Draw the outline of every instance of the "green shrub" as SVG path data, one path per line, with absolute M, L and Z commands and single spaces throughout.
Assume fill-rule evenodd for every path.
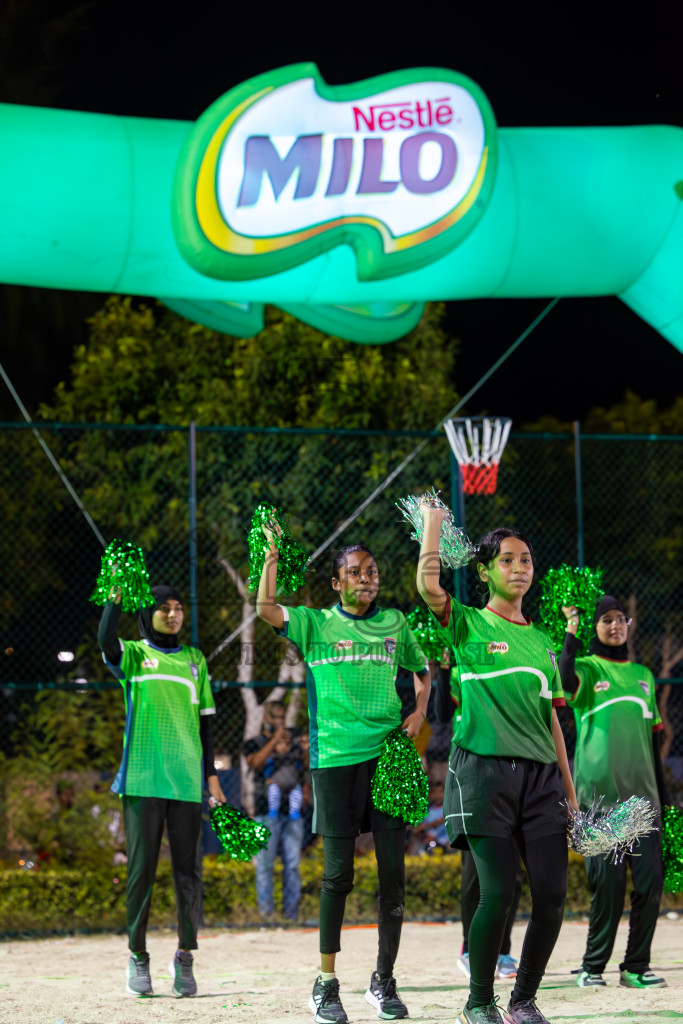
M 16 869 L 0 870 L 0 934 L 117 930 L 126 928 L 125 898 L 126 866 L 84 870 L 47 869 L 36 872 Z M 406 920 L 444 919 L 460 917 L 461 857 L 438 852 L 430 856 L 406 857 Z M 243 926 L 260 923 L 256 897 L 253 865 L 207 856 L 203 868 L 204 889 L 203 904 L 204 923 L 210 926 L 231 925 Z M 350 924 L 376 921 L 377 875 L 374 853 L 356 857 L 354 889 L 347 901 L 346 922 Z M 300 920 L 317 920 L 319 888 L 323 870 L 322 848 L 316 847 L 301 862 L 302 890 Z M 159 864 L 150 917 L 151 926 L 175 926 L 176 917 L 171 864 L 164 859 Z M 567 914 L 586 912 L 590 903 L 582 857 L 570 852 Z M 665 895 L 662 905 L 666 908 L 683 908 L 683 895 Z M 519 908 L 522 915 L 529 912 L 531 904 L 526 876 Z M 275 900 L 281 900 L 281 865 L 275 870 Z

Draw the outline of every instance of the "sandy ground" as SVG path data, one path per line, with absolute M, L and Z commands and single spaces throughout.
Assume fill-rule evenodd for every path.
M 261 930 L 245 931 L 205 930 L 200 936 L 195 968 L 200 993 L 196 999 L 173 1000 L 167 967 L 175 948 L 174 933 L 154 930 L 148 937 L 155 997 L 141 999 L 125 995 L 126 941 L 122 936 L 81 937 L 10 942 L 0 944 L 0 1021 L 15 1024 L 146 1024 L 152 1022 L 207 1024 L 229 1021 L 238 1024 L 312 1024 L 307 1002 L 317 970 L 317 930 Z M 652 966 L 666 976 L 669 988 L 646 992 L 619 988 L 617 965 L 625 945 L 626 923 L 621 926 L 614 959 L 605 974 L 607 989 L 577 989 L 570 970 L 579 964 L 586 937 L 586 923 L 568 922 L 564 925 L 539 996 L 539 1005 L 554 1024 L 587 1021 L 603 1024 L 623 1024 L 628 1021 L 661 1024 L 683 1018 L 683 917 L 674 921 L 662 918 L 655 937 Z M 455 965 L 461 937 L 461 925 L 407 923 L 395 974 L 413 1020 L 453 1023 L 467 996 L 466 980 Z M 375 1011 L 363 999 L 376 954 L 376 932 L 373 927 L 345 928 L 337 966 L 344 1005 L 352 1024 L 376 1021 Z M 520 949 L 525 925 L 516 925 L 513 937 L 513 954 Z M 507 1001 L 510 984 L 498 983 L 497 992 Z

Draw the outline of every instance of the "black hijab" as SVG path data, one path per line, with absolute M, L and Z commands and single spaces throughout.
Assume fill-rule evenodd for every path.
M 628 649 L 626 643 L 616 646 L 604 645 L 595 634 L 589 643 L 589 654 L 615 661 L 628 661 Z M 598 623 L 601 617 L 609 611 L 616 610 L 628 617 L 621 603 L 613 597 L 606 594 L 597 605 L 594 617 L 594 626 Z
M 154 629 L 152 623 L 153 614 L 158 608 L 169 600 L 174 600 L 182 604 L 182 598 L 177 589 L 169 585 L 160 585 L 151 589 L 156 604 L 142 608 L 138 614 L 138 625 L 140 633 L 143 639 L 147 639 L 153 646 L 163 649 L 177 650 L 180 646 L 177 634 L 163 634 Z

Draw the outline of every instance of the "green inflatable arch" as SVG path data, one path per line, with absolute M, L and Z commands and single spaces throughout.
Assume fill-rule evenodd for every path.
M 0 104 L 3 160 L 0 165 L 0 280 L 6 283 L 155 296 L 188 317 L 233 334 L 249 336 L 261 327 L 263 303 L 272 303 L 325 330 L 363 343 L 399 338 L 416 323 L 427 300 L 616 295 L 683 351 L 683 129 L 673 126 L 499 129 L 482 90 L 463 76 L 440 68 L 412 69 L 344 87 L 327 87 L 313 64 L 283 68 L 244 83 L 221 98 L 195 124 Z

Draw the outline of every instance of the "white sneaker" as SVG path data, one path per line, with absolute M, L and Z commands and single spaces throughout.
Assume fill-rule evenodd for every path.
M 508 955 L 499 955 L 496 970 L 496 977 L 500 979 L 508 979 L 515 978 L 517 974 L 517 962 L 511 955 L 507 954 Z
M 463 951 L 456 962 L 458 967 L 465 975 L 469 979 L 471 975 L 469 960 L 469 953 L 464 953 Z

